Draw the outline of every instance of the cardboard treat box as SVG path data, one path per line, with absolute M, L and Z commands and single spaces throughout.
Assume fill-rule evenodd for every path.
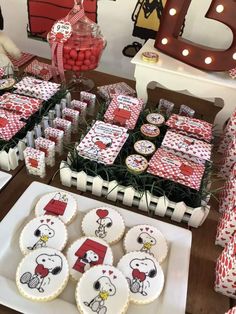
M 123 95 L 119 95 L 114 97 L 109 105 L 107 110 L 105 114 L 104 115 L 104 121 L 113 124 L 119 125 L 131 130 L 135 128 L 138 118 L 143 107 L 143 100 L 132 97 Z
M 224 131 L 224 133 L 221 140 L 218 150 L 218 152 L 222 153 L 226 153 L 225 152 L 230 144 L 231 140 L 236 137 L 236 110 L 235 110 L 230 118 Z
M 234 138 L 233 138 L 224 154 L 224 157 L 221 163 L 220 174 L 223 178 L 227 180 L 233 170 L 234 165 L 236 162 L 236 137 Z
M 170 116 L 174 108 L 174 103 L 171 102 L 165 99 L 160 99 L 159 102 L 158 107 L 158 111 L 162 114 L 166 115 L 168 117 Z
M 213 125 L 205 121 L 193 118 L 182 116 L 175 114 L 174 114 L 167 120 L 166 125 L 172 128 L 178 130 L 179 133 L 182 133 L 186 134 L 186 131 L 190 137 L 199 138 L 197 139 L 203 140 L 207 142 L 211 142 L 212 138 L 212 129 Z
M 158 149 L 149 162 L 149 166 L 147 172 L 152 174 L 181 184 L 189 187 L 196 190 L 200 189 L 202 177 L 204 173 L 205 167 L 201 165 L 191 162 L 183 158 L 177 156 L 161 148 Z
M 83 120 L 86 116 L 87 103 L 77 100 L 72 100 L 70 106 L 70 108 L 79 112 L 80 119 L 83 118 Z
M 62 111 L 62 118 L 71 122 L 72 126 L 72 132 L 75 133 L 76 133 L 78 129 L 79 117 L 80 113 L 77 111 L 73 109 L 68 108 L 64 108 Z
M 42 178 L 44 178 L 46 174 L 45 167 L 45 153 L 36 149 L 29 147 L 27 147 L 24 151 L 24 155 L 25 163 L 28 173 L 34 175 L 39 176 Z
M 25 74 L 26 73 L 32 74 L 42 79 L 47 81 L 51 79 L 53 76 L 53 71 L 55 75 L 58 75 L 58 72 L 56 68 L 53 69 L 53 67 L 51 65 L 41 62 L 37 60 L 33 60 L 24 70 Z
M 220 256 L 218 257 L 216 265 L 216 276 L 215 281 L 214 288 L 216 292 L 219 292 L 231 298 L 236 298 L 236 234 L 233 234 L 235 235 L 231 237 L 230 241 L 224 249 Z
M 212 145 L 208 143 L 180 134 L 171 131 L 167 131 L 162 143 L 162 148 L 169 148 L 167 149 L 174 151 L 172 152 L 179 151 L 183 153 L 185 158 L 191 161 L 191 157 L 196 157 L 195 160 L 198 160 L 200 164 L 204 165 L 205 161 L 210 161 L 211 159 L 211 155 Z
M 0 109 L 0 139 L 2 139 L 6 141 L 10 140 L 11 138 L 25 126 L 25 123 L 19 120 L 20 118 L 20 116 L 14 113 L 12 113 L 6 110 Z
M 85 102 L 87 105 L 87 112 L 89 115 L 93 115 L 95 110 L 96 102 L 96 96 L 95 94 L 83 91 L 81 91 L 80 94 L 80 101 Z
M 229 211 L 222 213 L 222 214 L 219 220 L 217 228 L 217 232 L 216 237 L 215 244 L 220 246 L 225 247 L 232 237 L 236 230 L 236 201 L 235 201 L 232 207 L 227 210 Z
M 119 95 L 135 96 L 136 94 L 135 90 L 133 89 L 128 85 L 124 82 L 120 82 L 118 83 L 107 85 L 97 87 L 98 93 L 101 97 L 108 101 L 112 99 L 114 96 Z
M 42 138 L 44 137 L 40 137 L 35 140 L 35 145 L 36 149 L 37 149 L 44 152 L 45 154 L 45 159 L 46 165 L 52 166 L 51 167 L 55 165 L 55 142 L 52 141 L 48 139 Z
M 63 148 L 64 132 L 65 131 L 57 129 L 50 127 L 49 127 L 44 130 L 44 134 L 46 138 L 55 143 L 55 151 L 60 154 L 64 153 L 63 152 Z
M 59 118 L 55 118 L 57 119 L 53 120 L 53 127 L 60 130 L 64 131 L 64 142 L 66 143 L 70 143 L 71 139 L 72 123 L 70 121 L 63 119 Z
M 221 213 L 228 210 L 228 208 L 232 207 L 233 203 L 236 199 L 236 163 L 235 163 L 232 170 L 228 180 L 225 183 L 223 190 L 220 192 L 219 197 L 219 210 Z
M 185 105 L 182 105 L 180 106 L 179 115 L 184 116 L 193 117 L 195 113 L 195 111 L 191 108 Z

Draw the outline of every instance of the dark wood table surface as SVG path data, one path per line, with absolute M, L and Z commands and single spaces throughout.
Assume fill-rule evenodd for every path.
M 214 245 L 217 222 L 219 215 L 217 211 L 217 202 L 211 199 L 211 210 L 209 215 L 203 225 L 197 229 L 191 229 L 192 233 L 192 243 L 187 296 L 186 313 L 191 314 L 224 314 L 232 305 L 230 299 L 214 291 L 213 287 L 214 283 L 215 265 L 216 260 L 222 249 Z M 61 185 L 58 170 L 61 159 L 65 159 L 66 155 L 56 160 L 56 165 L 52 168 L 47 167 L 47 173 L 46 178 L 42 179 L 27 174 L 23 161 L 14 171 L 10 171 L 12 178 L 9 182 L 0 192 L 0 222 L 25 190 L 33 181 L 37 181 L 67 190 L 78 194 L 77 188 L 67 188 Z M 183 103 L 191 105 L 196 111 L 197 116 L 212 122 L 216 113 L 219 109 L 209 102 L 161 89 L 149 90 L 149 101 L 154 104 L 158 103 L 160 98 L 165 98 L 175 102 L 177 106 Z M 115 76 L 93 71 L 87 74 L 87 76 L 93 78 L 97 86 L 123 81 L 134 87 L 136 82 L 119 78 Z M 16 311 L 0 305 L 0 314 L 18 313 Z M 169 219 L 165 219 L 157 217 L 155 218 L 169 223 L 173 223 Z M 175 224 L 184 228 L 188 228 L 186 224 Z M 89 197 L 93 197 L 90 193 L 85 195 Z M 5 288 L 1 287 L 0 291 Z M 72 98 L 75 96 L 72 93 Z M 165 313 L 168 314 L 175 314 L 173 313 Z

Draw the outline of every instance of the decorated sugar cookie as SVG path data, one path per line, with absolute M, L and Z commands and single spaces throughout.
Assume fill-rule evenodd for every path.
M 118 263 L 117 268 L 123 273 L 127 280 L 130 288 L 130 301 L 136 303 L 141 304 L 145 304 L 150 303 L 156 299 L 161 294 L 164 284 L 164 275 L 161 267 L 154 257 L 149 254 L 142 252 L 130 252 L 122 257 Z
M 80 313 L 84 313 L 113 314 L 121 314 L 126 312 L 129 302 L 129 289 L 126 278 L 124 276 L 118 269 L 112 266 L 104 265 L 99 265 L 90 269 L 84 273 L 79 282 L 76 289 L 76 302 Z
M 140 155 L 136 154 L 132 154 L 127 157 L 125 161 L 126 165 L 129 170 L 130 171 L 136 174 L 138 174 L 142 173 L 146 170 L 148 166 L 148 162 L 146 158 Z
M 122 237 L 125 231 L 125 225 L 122 216 L 115 210 L 111 208 L 103 207 L 99 207 L 101 208 L 96 208 L 88 212 L 85 216 L 82 222 L 82 227 L 83 233 L 87 236 L 95 236 L 100 238 L 106 241 L 107 243 L 112 244 L 118 242 Z
M 64 191 L 54 191 L 56 192 L 49 193 L 41 197 L 37 204 L 36 203 L 35 212 L 36 216 L 47 215 L 51 215 L 56 216 L 62 220 L 65 224 L 69 224 L 75 216 L 77 213 L 77 205 L 76 201 L 73 196 L 68 193 Z
M 107 243 L 99 238 L 95 237 L 82 237 L 74 242 L 69 248 L 67 252 L 67 259 L 69 264 L 70 274 L 74 280 L 79 280 L 83 273 L 89 269 L 93 266 L 101 264 L 109 265 L 113 265 L 113 256 L 111 248 L 109 247 Z
M 167 255 L 168 251 L 168 247 L 167 242 L 165 238 L 161 232 L 156 228 L 152 226 L 148 225 L 137 225 L 129 230 L 126 235 L 124 241 L 124 247 L 126 252 L 139 251 L 144 252 L 150 254 L 157 259 L 159 263 L 163 262 Z
M 64 255 L 60 251 L 50 248 L 40 248 L 32 252 L 24 257 L 20 263 L 17 269 L 16 276 L 16 283 L 19 290 L 21 294 L 25 297 L 34 301 L 49 301 L 56 298 L 64 289 L 66 287 L 69 277 L 69 269 L 67 261 Z
M 144 137 L 152 139 L 156 138 L 160 133 L 160 128 L 159 130 L 158 126 L 151 124 L 143 124 L 140 129 L 141 132 Z
M 147 122 L 157 126 L 160 126 L 164 124 L 165 123 L 165 119 L 164 116 L 158 113 L 151 113 L 149 114 L 148 114 L 146 118 Z
M 68 236 L 67 235 L 67 230 L 63 222 L 59 218 L 49 215 L 45 215 L 33 219 L 25 226 L 21 233 L 19 242 L 21 251 L 24 255 L 30 253 L 31 251 L 39 248 L 48 247 L 54 248 L 60 251 L 62 251 L 66 245 Z
M 147 140 L 140 140 L 136 142 L 135 141 L 134 147 L 135 151 L 139 154 L 146 156 L 152 155 L 155 151 L 156 149 L 155 145 L 151 142 Z

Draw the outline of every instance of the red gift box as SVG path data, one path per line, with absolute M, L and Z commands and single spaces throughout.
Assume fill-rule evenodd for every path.
M 62 215 L 60 216 L 64 215 L 65 209 L 66 211 L 67 203 L 66 201 L 62 199 L 60 192 L 57 192 L 54 197 L 50 200 L 44 208 L 45 212 L 46 210 L 45 214 L 55 215 L 57 216 Z

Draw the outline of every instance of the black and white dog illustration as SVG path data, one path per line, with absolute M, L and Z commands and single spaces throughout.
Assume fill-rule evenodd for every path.
M 130 291 L 133 293 L 140 293 L 145 296 L 148 294 L 146 290 L 149 286 L 150 288 L 150 283 L 148 279 L 154 277 L 158 274 L 157 273 L 156 267 L 154 263 L 151 259 L 147 258 L 139 259 L 138 258 L 131 260 L 130 265 L 130 266 L 132 270 L 132 279 L 128 278 L 127 279 L 128 282 L 130 287 Z
M 20 281 L 23 284 L 27 284 L 29 288 L 34 289 L 39 289 L 37 290 L 42 293 L 45 291 L 42 287 L 45 279 L 47 278 L 49 274 L 56 275 L 60 273 L 62 269 L 63 265 L 62 259 L 59 255 L 55 254 L 51 255 L 45 254 L 40 254 L 36 259 L 35 263 L 36 261 L 37 266 L 36 266 L 33 274 L 30 272 L 26 272 L 21 276 Z M 51 283 L 49 279 L 48 284 Z
M 110 228 L 112 225 L 113 224 L 111 218 L 107 217 L 103 217 L 105 218 L 100 218 L 96 221 L 98 224 L 99 225 L 97 230 L 95 230 L 95 235 L 100 238 L 102 238 L 106 237 L 107 233 L 107 232 L 106 228 Z
M 49 238 L 51 238 L 55 235 L 55 231 L 46 224 L 42 224 L 35 230 L 34 235 L 34 236 L 39 238 L 39 240 L 31 247 L 26 247 L 30 250 L 32 250 L 43 247 L 46 247 L 47 241 L 48 243 Z
M 142 249 L 141 247 L 140 251 L 148 253 L 152 255 L 154 255 L 151 253 L 151 249 L 156 243 L 156 239 L 148 234 L 149 233 L 143 232 L 138 236 L 137 241 L 140 244 L 142 244 Z
M 92 265 L 96 264 L 96 261 L 97 263 L 99 259 L 99 255 L 92 250 L 87 250 L 89 251 L 85 252 L 83 257 L 79 258 L 79 262 L 84 264 L 83 267 L 83 272 L 87 271 Z M 78 264 L 78 261 L 77 262 Z
M 116 288 L 109 278 L 105 276 L 101 276 L 94 284 L 94 289 L 99 292 L 98 293 L 95 298 L 94 298 L 89 302 L 84 302 L 85 305 L 89 307 L 94 312 L 98 314 L 106 314 L 107 312 L 107 307 L 105 306 L 105 302 L 110 296 L 114 296 L 116 292 Z

